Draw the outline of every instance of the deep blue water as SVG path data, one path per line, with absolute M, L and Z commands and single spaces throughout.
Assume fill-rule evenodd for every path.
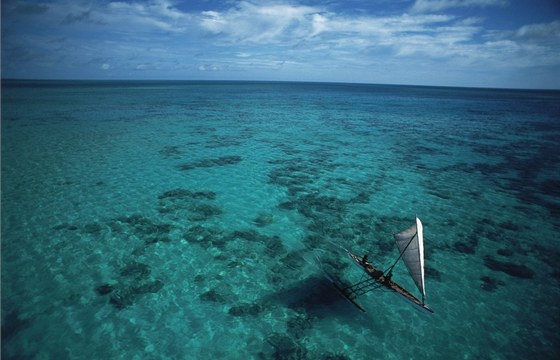
M 364 359 L 554 359 L 560 354 L 560 170 L 560 92 L 336 84 L 224 82 L 2 82 L 1 164 L 2 176 L 2 358 L 57 359 L 161 359 Z M 341 247 L 369 256 L 370 261 L 384 269 L 399 256 L 391 235 L 412 225 L 416 214 L 424 223 L 426 262 L 426 301 L 436 313 L 427 316 L 387 292 L 372 292 L 358 299 L 368 312 L 362 313 L 340 296 L 327 280 L 326 272 L 350 284 L 363 278 L 359 270 L 351 264 Z M 393 279 L 418 294 L 402 263 L 395 268 Z

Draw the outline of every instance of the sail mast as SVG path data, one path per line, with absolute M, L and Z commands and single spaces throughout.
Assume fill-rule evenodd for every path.
M 420 263 L 421 279 L 422 289 L 421 287 L 422 299 L 422 303 L 426 302 L 425 301 L 425 282 L 424 259 L 424 255 L 423 232 L 423 226 L 419 218 L 417 216 L 416 218 L 416 222 L 418 242 L 418 252 Z

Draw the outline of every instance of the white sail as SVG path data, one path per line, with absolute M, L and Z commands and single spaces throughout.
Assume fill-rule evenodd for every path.
M 416 218 L 416 223 L 407 229 L 394 235 L 399 249 L 402 254 L 402 258 L 406 266 L 416 285 L 422 294 L 424 299 L 425 294 L 424 281 L 424 258 L 423 235 L 423 227 L 420 219 Z

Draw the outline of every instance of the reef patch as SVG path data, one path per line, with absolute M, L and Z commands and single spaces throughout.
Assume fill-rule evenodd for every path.
M 120 269 L 118 279 L 116 283 L 107 283 L 97 286 L 95 290 L 97 294 L 101 296 L 110 295 L 109 303 L 119 309 L 122 309 L 133 305 L 139 296 L 150 293 L 156 293 L 165 285 L 160 279 L 152 279 L 150 276 L 151 271 L 150 267 L 146 264 L 138 262 L 131 262 Z
M 219 167 L 229 165 L 234 165 L 244 160 L 239 156 L 234 155 L 232 156 L 225 156 L 211 159 L 207 159 L 189 163 L 182 164 L 178 166 L 180 170 L 185 171 L 191 170 L 199 168 L 206 168 Z
M 222 214 L 223 210 L 210 202 L 216 198 L 216 193 L 209 191 L 192 191 L 185 189 L 178 188 L 178 189 L 169 190 L 158 196 L 159 202 L 158 212 L 163 215 L 169 216 L 178 220 L 185 219 L 192 221 L 206 221 L 215 216 Z
M 495 259 L 492 256 L 488 255 L 484 257 L 484 265 L 488 268 L 494 271 L 498 271 L 503 272 L 511 276 L 524 279 L 530 279 L 534 277 L 534 271 L 525 265 L 513 263 L 513 262 L 500 261 Z
M 496 279 L 489 276 L 484 276 L 479 279 L 483 282 L 480 286 L 481 288 L 482 289 L 486 291 L 491 292 L 495 290 L 499 287 L 505 285 L 505 282 Z

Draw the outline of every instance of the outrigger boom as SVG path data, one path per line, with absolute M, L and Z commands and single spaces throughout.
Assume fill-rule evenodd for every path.
M 367 262 L 366 257 L 361 259 L 354 254 L 348 251 L 347 252 L 352 261 L 366 273 L 370 278 L 349 286 L 341 286 L 333 281 L 334 285 L 340 293 L 359 309 L 365 313 L 365 309 L 356 301 L 357 297 L 376 289 L 387 289 L 402 297 L 423 310 L 433 314 L 433 310 L 425 304 L 423 244 L 422 222 L 416 217 L 416 223 L 408 229 L 394 235 L 401 253 L 395 262 L 388 270 L 384 272 L 374 267 L 371 263 Z M 407 290 L 392 280 L 392 269 L 402 257 L 411 275 L 422 295 L 422 301 Z

